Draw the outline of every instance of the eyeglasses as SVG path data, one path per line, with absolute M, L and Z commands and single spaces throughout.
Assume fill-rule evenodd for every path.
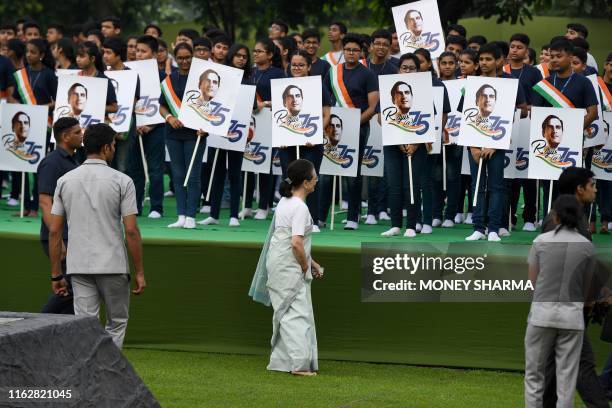
M 361 51 L 361 49 L 351 48 L 344 48 L 344 53 L 360 53 Z
M 235 54 L 236 59 L 237 58 L 246 59 L 249 57 L 245 54 Z

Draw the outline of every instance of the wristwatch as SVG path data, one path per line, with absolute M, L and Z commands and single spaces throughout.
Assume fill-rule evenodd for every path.
M 53 276 L 49 279 L 54 282 L 60 281 L 64 278 L 63 275 L 59 275 L 55 277 L 54 278 Z

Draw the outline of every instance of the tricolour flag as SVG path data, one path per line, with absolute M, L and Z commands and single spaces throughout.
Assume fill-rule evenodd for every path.
M 27 72 L 25 68 L 17 71 L 14 74 L 17 84 L 19 93 L 23 102 L 29 105 L 38 105 L 28 77 Z
M 181 100 L 177 96 L 172 86 L 170 76 L 168 75 L 161 84 L 161 88 L 170 110 L 174 117 L 178 117 L 180 112 L 181 104 Z
M 548 81 L 544 79 L 536 84 L 533 88 L 539 94 L 550 103 L 553 107 L 562 108 L 575 108 L 572 102 L 555 87 Z

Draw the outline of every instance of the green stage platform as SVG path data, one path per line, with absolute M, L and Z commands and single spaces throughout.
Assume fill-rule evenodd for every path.
M 435 228 L 433 234 L 410 240 L 402 237 L 383 238 L 378 235 L 390 225 L 362 226 L 355 232 L 343 231 L 339 214 L 335 231 L 326 230 L 314 236 L 313 256 L 326 268 L 326 279 L 313 283 L 313 294 L 320 358 L 331 359 L 457 367 L 472 367 L 515 370 L 523 368 L 523 340 L 528 308 L 527 303 L 360 303 L 360 246 L 362 242 L 392 242 L 425 243 L 462 242 L 472 229 L 463 225 L 447 230 Z M 166 217 L 160 220 L 139 219 L 144 241 L 145 268 L 148 287 L 143 297 L 133 297 L 126 346 L 133 347 L 229 353 L 269 354 L 272 310 L 251 301 L 247 293 L 263 240 L 269 224 L 263 221 L 245 220 L 240 228 L 227 228 L 227 214 L 222 215 L 222 225 L 211 227 L 198 226 L 197 230 L 169 230 L 165 226 L 174 221 L 172 200 L 167 200 Z M 49 294 L 49 265 L 38 243 L 39 219 L 12 217 L 16 210 L 5 205 L 0 205 L 0 243 L 3 257 L 0 310 L 38 312 Z M 501 262 L 508 262 L 527 273 L 525 262 L 530 243 L 537 234 L 518 231 L 495 247 Z M 611 346 L 598 340 L 599 325 L 590 328 L 597 359 L 602 362 Z M 594 242 L 601 248 L 612 248 L 612 236 L 595 235 Z M 486 243 L 480 241 L 472 246 L 475 252 L 484 250 Z

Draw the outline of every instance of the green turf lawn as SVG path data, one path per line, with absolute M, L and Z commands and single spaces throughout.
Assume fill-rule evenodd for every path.
M 531 37 L 531 45 L 539 55 L 539 46 L 548 43 L 553 36 L 565 34 L 567 22 L 579 22 L 587 26 L 589 33 L 588 39 L 591 48 L 591 52 L 595 57 L 601 70 L 606 57 L 612 50 L 609 41 L 609 35 L 610 21 L 605 19 L 536 16 L 533 20 L 527 21 L 525 25 L 512 25 L 508 23 L 496 24 L 495 19 L 486 19 L 477 17 L 461 19 L 459 23 L 465 26 L 469 36 L 478 34 L 483 35 L 489 40 L 508 40 L 512 34 L 519 32 L 526 32 Z M 161 26 L 165 37 L 169 44 L 173 42 L 180 28 L 190 27 L 198 30 L 202 29 L 200 24 L 189 22 L 166 24 Z M 329 50 L 329 43 L 326 36 L 327 27 L 321 27 L 320 30 L 323 35 L 320 55 Z M 355 27 L 349 26 L 349 31 L 369 33 L 374 31 L 375 27 Z M 253 34 L 247 44 L 251 47 L 255 40 Z M 292 27 L 291 33 L 297 28 Z
M 444 407 L 523 407 L 523 377 L 522 373 L 418 367 L 403 365 L 373 364 L 320 360 L 320 375 L 314 378 L 298 378 L 288 374 L 265 371 L 268 357 L 201 353 L 175 352 L 152 350 L 127 349 L 123 351 L 163 407 L 175 408 L 214 407 L 351 407 L 421 407 L 425 408 Z M 577 396 L 575 406 L 583 407 Z

